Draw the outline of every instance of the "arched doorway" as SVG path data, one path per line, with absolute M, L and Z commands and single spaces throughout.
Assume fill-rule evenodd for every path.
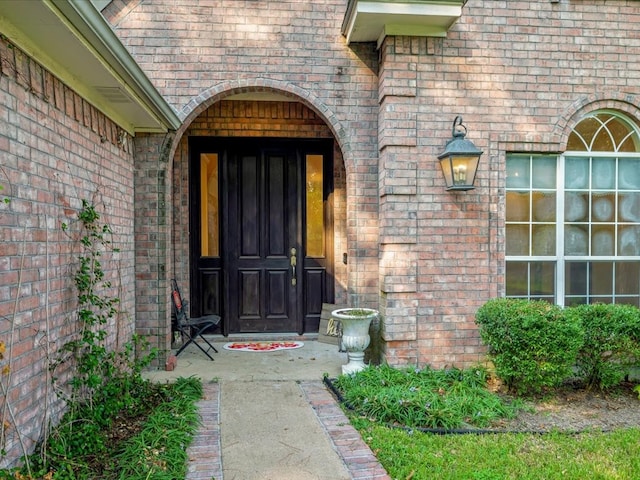
M 199 115 L 186 131 L 183 139 L 182 160 L 176 163 L 176 168 L 188 170 L 188 191 L 176 196 L 177 205 L 188 203 L 188 209 L 181 209 L 188 217 L 188 253 L 189 293 L 192 316 L 214 313 L 223 317 L 222 333 L 301 333 L 317 332 L 323 303 L 333 303 L 343 281 L 336 282 L 335 227 L 335 171 L 344 172 L 339 150 L 327 125 L 307 107 L 297 102 L 243 100 L 217 102 Z M 338 187 L 344 195 L 344 174 L 338 174 Z M 345 225 L 338 227 L 339 237 L 344 235 Z

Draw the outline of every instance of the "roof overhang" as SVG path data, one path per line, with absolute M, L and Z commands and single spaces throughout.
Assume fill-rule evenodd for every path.
M 164 132 L 177 129 L 181 123 L 173 109 L 169 106 L 122 44 L 100 12 L 88 0 L 39 0 L 35 1 L 0 1 L 0 32 L 12 42 L 129 133 L 144 132 Z
M 357 42 L 377 42 L 379 47 L 387 35 L 417 36 L 430 36 L 443 37 L 454 23 L 460 18 L 466 0 L 349 0 L 344 20 L 342 26 L 342 32 L 348 43 Z

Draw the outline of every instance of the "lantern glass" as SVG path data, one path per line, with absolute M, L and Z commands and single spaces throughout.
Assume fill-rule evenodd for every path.
M 460 155 L 450 154 L 440 159 L 440 163 L 445 179 L 447 190 L 469 190 L 474 189 L 474 183 L 478 167 L 479 155 Z

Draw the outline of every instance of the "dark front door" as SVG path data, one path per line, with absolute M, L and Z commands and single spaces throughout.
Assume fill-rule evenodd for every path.
M 193 316 L 215 313 L 223 317 L 222 333 L 296 332 L 300 333 L 317 331 L 323 303 L 333 301 L 332 257 L 332 223 L 330 199 L 332 172 L 331 143 L 326 141 L 191 138 L 191 192 L 190 201 L 191 221 L 191 295 Z
M 296 268 L 301 244 L 301 219 L 298 199 L 299 183 L 298 162 L 294 151 L 283 148 L 240 148 L 236 151 L 227 153 L 227 213 L 223 231 L 225 249 L 223 255 L 228 281 L 228 292 L 229 298 L 227 316 L 230 332 L 294 332 L 302 329 L 298 295 L 298 280 L 300 269 Z

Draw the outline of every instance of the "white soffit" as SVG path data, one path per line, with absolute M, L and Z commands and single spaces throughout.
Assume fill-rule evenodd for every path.
M 90 2 L 83 0 L 0 0 L 0 30 L 7 38 L 98 109 L 131 134 L 138 132 L 163 132 L 180 126 L 178 117 L 157 91 L 115 35 L 106 21 Z
M 368 42 L 377 41 L 379 46 L 386 35 L 420 36 L 445 36 L 450 27 L 460 18 L 465 0 L 413 1 L 350 0 L 342 27 L 342 32 L 348 43 L 357 42 Z

